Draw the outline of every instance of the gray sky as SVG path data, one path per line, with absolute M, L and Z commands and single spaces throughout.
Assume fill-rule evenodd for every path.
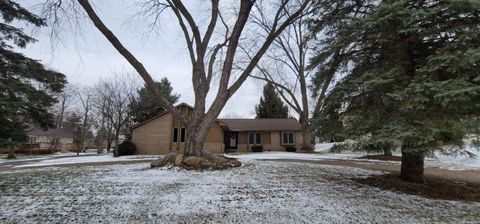
M 184 40 L 175 19 L 167 14 L 161 21 L 156 33 L 148 32 L 148 26 L 141 25 L 133 18 L 137 8 L 132 1 L 118 0 L 102 2 L 95 1 L 95 9 L 103 21 L 117 36 L 122 42 L 145 66 L 155 80 L 159 80 L 163 77 L 167 77 L 171 82 L 175 92 L 181 94 L 180 102 L 192 104 L 194 100 L 191 79 L 191 68 Z M 71 83 L 83 86 L 92 86 L 100 79 L 107 78 L 117 72 L 134 69 L 127 62 L 96 29 L 88 19 L 80 30 L 70 29 L 60 31 L 61 39 L 57 40 L 60 44 L 52 44 L 48 27 L 33 31 L 27 27 L 26 31 L 31 33 L 39 42 L 31 44 L 21 51 L 31 58 L 37 59 L 47 66 L 65 74 Z M 263 83 L 255 80 L 247 80 L 244 84 L 229 101 L 224 108 L 220 117 L 233 117 L 246 118 L 255 116 L 254 108 L 261 96 Z M 20 0 L 21 5 L 38 14 L 40 10 L 34 5 L 43 0 Z M 210 93 L 208 102 L 212 102 L 214 94 Z M 216 91 L 216 87 L 212 87 L 212 91 Z M 140 82 L 140 76 L 136 76 Z M 204 10 L 199 7 L 199 11 Z

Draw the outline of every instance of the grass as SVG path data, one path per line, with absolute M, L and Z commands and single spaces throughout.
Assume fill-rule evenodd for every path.
M 480 203 L 431 199 L 357 183 L 355 179 L 364 179 L 384 174 L 378 171 L 371 171 L 357 168 L 272 161 L 250 161 L 243 167 L 222 171 L 187 171 L 174 168 L 148 169 L 149 164 L 109 165 L 93 167 L 54 167 L 0 172 L 0 223 L 166 223 L 236 223 L 284 223 L 313 222 L 320 223 L 357 222 L 361 223 L 380 222 L 404 223 L 431 222 L 480 222 Z

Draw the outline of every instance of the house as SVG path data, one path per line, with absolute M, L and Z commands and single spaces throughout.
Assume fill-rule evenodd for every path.
M 46 131 L 38 129 L 27 133 L 28 142 L 23 144 L 20 150 L 22 154 L 23 153 L 46 153 L 58 151 L 63 150 L 73 150 L 75 147 L 73 143 L 73 139 L 72 134 L 65 130 L 61 129 L 49 129 Z
M 204 147 L 213 153 L 220 154 L 228 151 L 245 152 L 250 152 L 253 146 L 262 146 L 264 151 L 284 151 L 289 147 L 294 147 L 298 150 L 302 148 L 303 142 L 303 136 L 301 132 L 301 125 L 294 119 L 218 119 L 211 126 L 205 141 Z M 132 141 L 137 147 L 137 154 L 165 154 L 170 152 L 183 151 L 185 144 L 185 136 L 186 132 L 184 127 L 170 112 L 164 112 L 152 118 L 137 124 L 133 127 L 132 134 Z M 183 103 L 176 107 L 188 116 L 192 112 L 193 108 L 187 104 Z

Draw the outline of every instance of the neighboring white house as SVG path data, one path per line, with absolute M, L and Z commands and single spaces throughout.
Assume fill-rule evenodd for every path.
M 50 152 L 62 150 L 74 150 L 75 148 L 73 141 L 73 137 L 71 133 L 63 129 L 48 129 L 47 131 L 41 130 L 35 130 L 31 131 L 27 134 L 28 138 L 28 142 L 22 145 L 22 150 L 37 150 L 42 151 L 49 150 Z

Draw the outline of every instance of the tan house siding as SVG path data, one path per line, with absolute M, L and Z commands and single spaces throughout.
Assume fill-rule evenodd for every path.
M 267 145 L 271 144 L 271 132 L 263 132 L 262 135 L 262 144 L 267 144 Z
M 164 113 L 135 126 L 132 133 L 132 141 L 137 147 L 137 154 L 166 154 L 172 151 L 184 151 L 185 143 L 181 142 L 181 129 L 185 127 L 170 113 Z M 266 123 L 260 127 L 268 127 L 271 129 L 251 129 L 255 133 L 261 133 L 262 137 L 261 144 L 265 151 L 284 151 L 286 147 L 282 145 L 281 136 L 281 131 L 274 130 L 287 130 L 284 125 L 292 126 L 295 128 L 295 120 L 284 120 L 279 123 L 275 120 L 259 120 L 237 119 L 233 125 L 239 125 L 237 140 L 237 152 L 251 152 L 251 146 L 248 142 L 248 137 L 249 129 L 245 129 L 244 122 L 250 122 L 249 125 L 254 124 L 258 127 L 258 121 Z M 215 154 L 219 154 L 225 152 L 224 135 L 224 131 L 229 130 L 230 126 L 228 126 L 221 119 L 213 124 L 208 133 L 204 144 L 204 148 Z M 294 139 L 296 148 L 300 150 L 303 144 L 303 134 L 296 129 Z M 184 103 L 177 107 L 188 116 L 192 109 Z M 173 131 L 176 127 L 178 131 L 178 142 L 173 143 Z M 271 130 L 272 126 L 275 128 L 282 128 Z
M 271 135 L 271 145 L 274 146 L 276 146 L 276 151 L 283 151 L 285 147 L 281 146 L 281 143 L 280 132 L 272 132 Z M 273 150 L 273 148 L 272 147 L 268 150 Z
M 246 132 L 239 132 L 238 135 L 238 144 L 247 144 L 248 139 L 247 141 L 247 139 L 248 133 Z
M 299 150 L 303 148 L 303 134 L 300 132 L 295 132 L 295 143 L 297 150 Z
M 134 129 L 132 133 L 132 141 L 137 147 L 137 154 L 165 154 L 170 152 L 170 145 L 172 137 L 172 128 L 173 114 L 166 114 L 162 116 Z
M 208 132 L 206 140 L 204 144 L 204 149 L 206 149 L 215 154 L 220 154 L 224 152 L 224 137 L 222 128 L 219 126 L 217 122 L 215 122 Z

